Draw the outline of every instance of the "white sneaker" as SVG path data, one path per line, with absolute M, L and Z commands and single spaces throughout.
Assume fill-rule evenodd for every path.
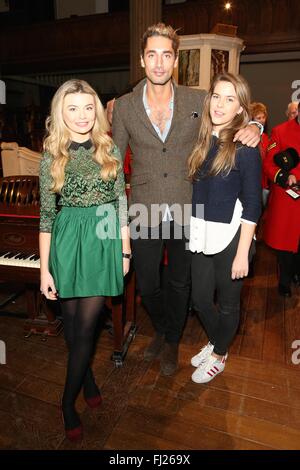
M 192 375 L 192 381 L 196 383 L 206 383 L 210 382 L 213 378 L 224 370 L 227 354 L 220 360 L 215 357 L 211 355 L 200 367 L 198 367 Z
M 191 358 L 191 362 L 192 366 L 197 367 L 198 367 L 206 361 L 213 351 L 214 345 L 209 342 L 208 341 L 207 345 L 202 348 L 199 353 Z

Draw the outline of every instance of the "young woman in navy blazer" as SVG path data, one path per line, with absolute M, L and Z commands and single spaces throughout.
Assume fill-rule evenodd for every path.
M 224 370 L 229 346 L 235 335 L 238 327 L 240 314 L 240 297 L 243 279 L 248 273 L 249 260 L 254 250 L 253 239 L 256 225 L 261 209 L 261 160 L 258 148 L 250 148 L 241 144 L 234 139 L 235 134 L 246 125 L 249 120 L 250 94 L 248 84 L 241 76 L 225 73 L 215 77 L 205 101 L 197 145 L 189 159 L 189 170 L 193 183 L 192 215 L 191 222 L 190 249 L 193 253 L 192 260 L 192 297 L 194 309 L 198 312 L 210 341 L 190 361 L 196 369 L 191 377 L 193 381 L 199 383 L 207 383 Z M 217 306 L 213 302 L 217 292 Z

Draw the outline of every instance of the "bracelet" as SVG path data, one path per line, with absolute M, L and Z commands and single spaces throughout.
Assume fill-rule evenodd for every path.
M 131 259 L 132 258 L 132 254 L 130 253 L 122 253 L 122 257 L 127 259 Z

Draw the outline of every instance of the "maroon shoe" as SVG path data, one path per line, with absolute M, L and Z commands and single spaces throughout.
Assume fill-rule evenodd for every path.
M 87 404 L 90 408 L 95 408 L 99 407 L 102 403 L 102 396 L 100 395 L 96 395 L 96 396 L 88 398 L 85 398 L 85 400 Z
M 74 442 L 78 442 L 82 440 L 83 436 L 83 426 L 81 422 L 77 427 L 69 429 L 67 429 L 65 428 L 65 436 L 69 441 Z M 62 407 L 61 409 L 61 416 L 64 427 L 65 427 L 65 423 L 64 416 L 63 417 Z
M 65 429 L 65 435 L 68 440 L 72 442 L 78 442 L 82 440 L 83 436 L 83 427 L 81 423 L 78 427 L 70 429 L 69 430 Z

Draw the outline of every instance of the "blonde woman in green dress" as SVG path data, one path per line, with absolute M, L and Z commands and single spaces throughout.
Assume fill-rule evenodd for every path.
M 94 345 L 95 328 L 106 296 L 117 296 L 123 293 L 123 277 L 128 272 L 131 255 L 127 213 L 127 204 L 121 157 L 119 151 L 107 133 L 109 128 L 102 105 L 96 93 L 89 84 L 81 80 L 69 80 L 58 89 L 52 100 L 50 116 L 46 119 L 47 135 L 44 141 L 44 150 L 40 172 L 41 211 L 40 216 L 40 259 L 41 291 L 47 299 L 54 300 L 59 299 L 63 316 L 65 337 L 69 353 L 67 367 L 66 379 L 62 401 L 62 412 L 66 436 L 71 441 L 82 439 L 83 428 L 75 407 L 75 401 L 82 387 L 85 400 L 90 407 L 100 406 L 102 400 L 100 391 L 95 382 L 90 363 Z

